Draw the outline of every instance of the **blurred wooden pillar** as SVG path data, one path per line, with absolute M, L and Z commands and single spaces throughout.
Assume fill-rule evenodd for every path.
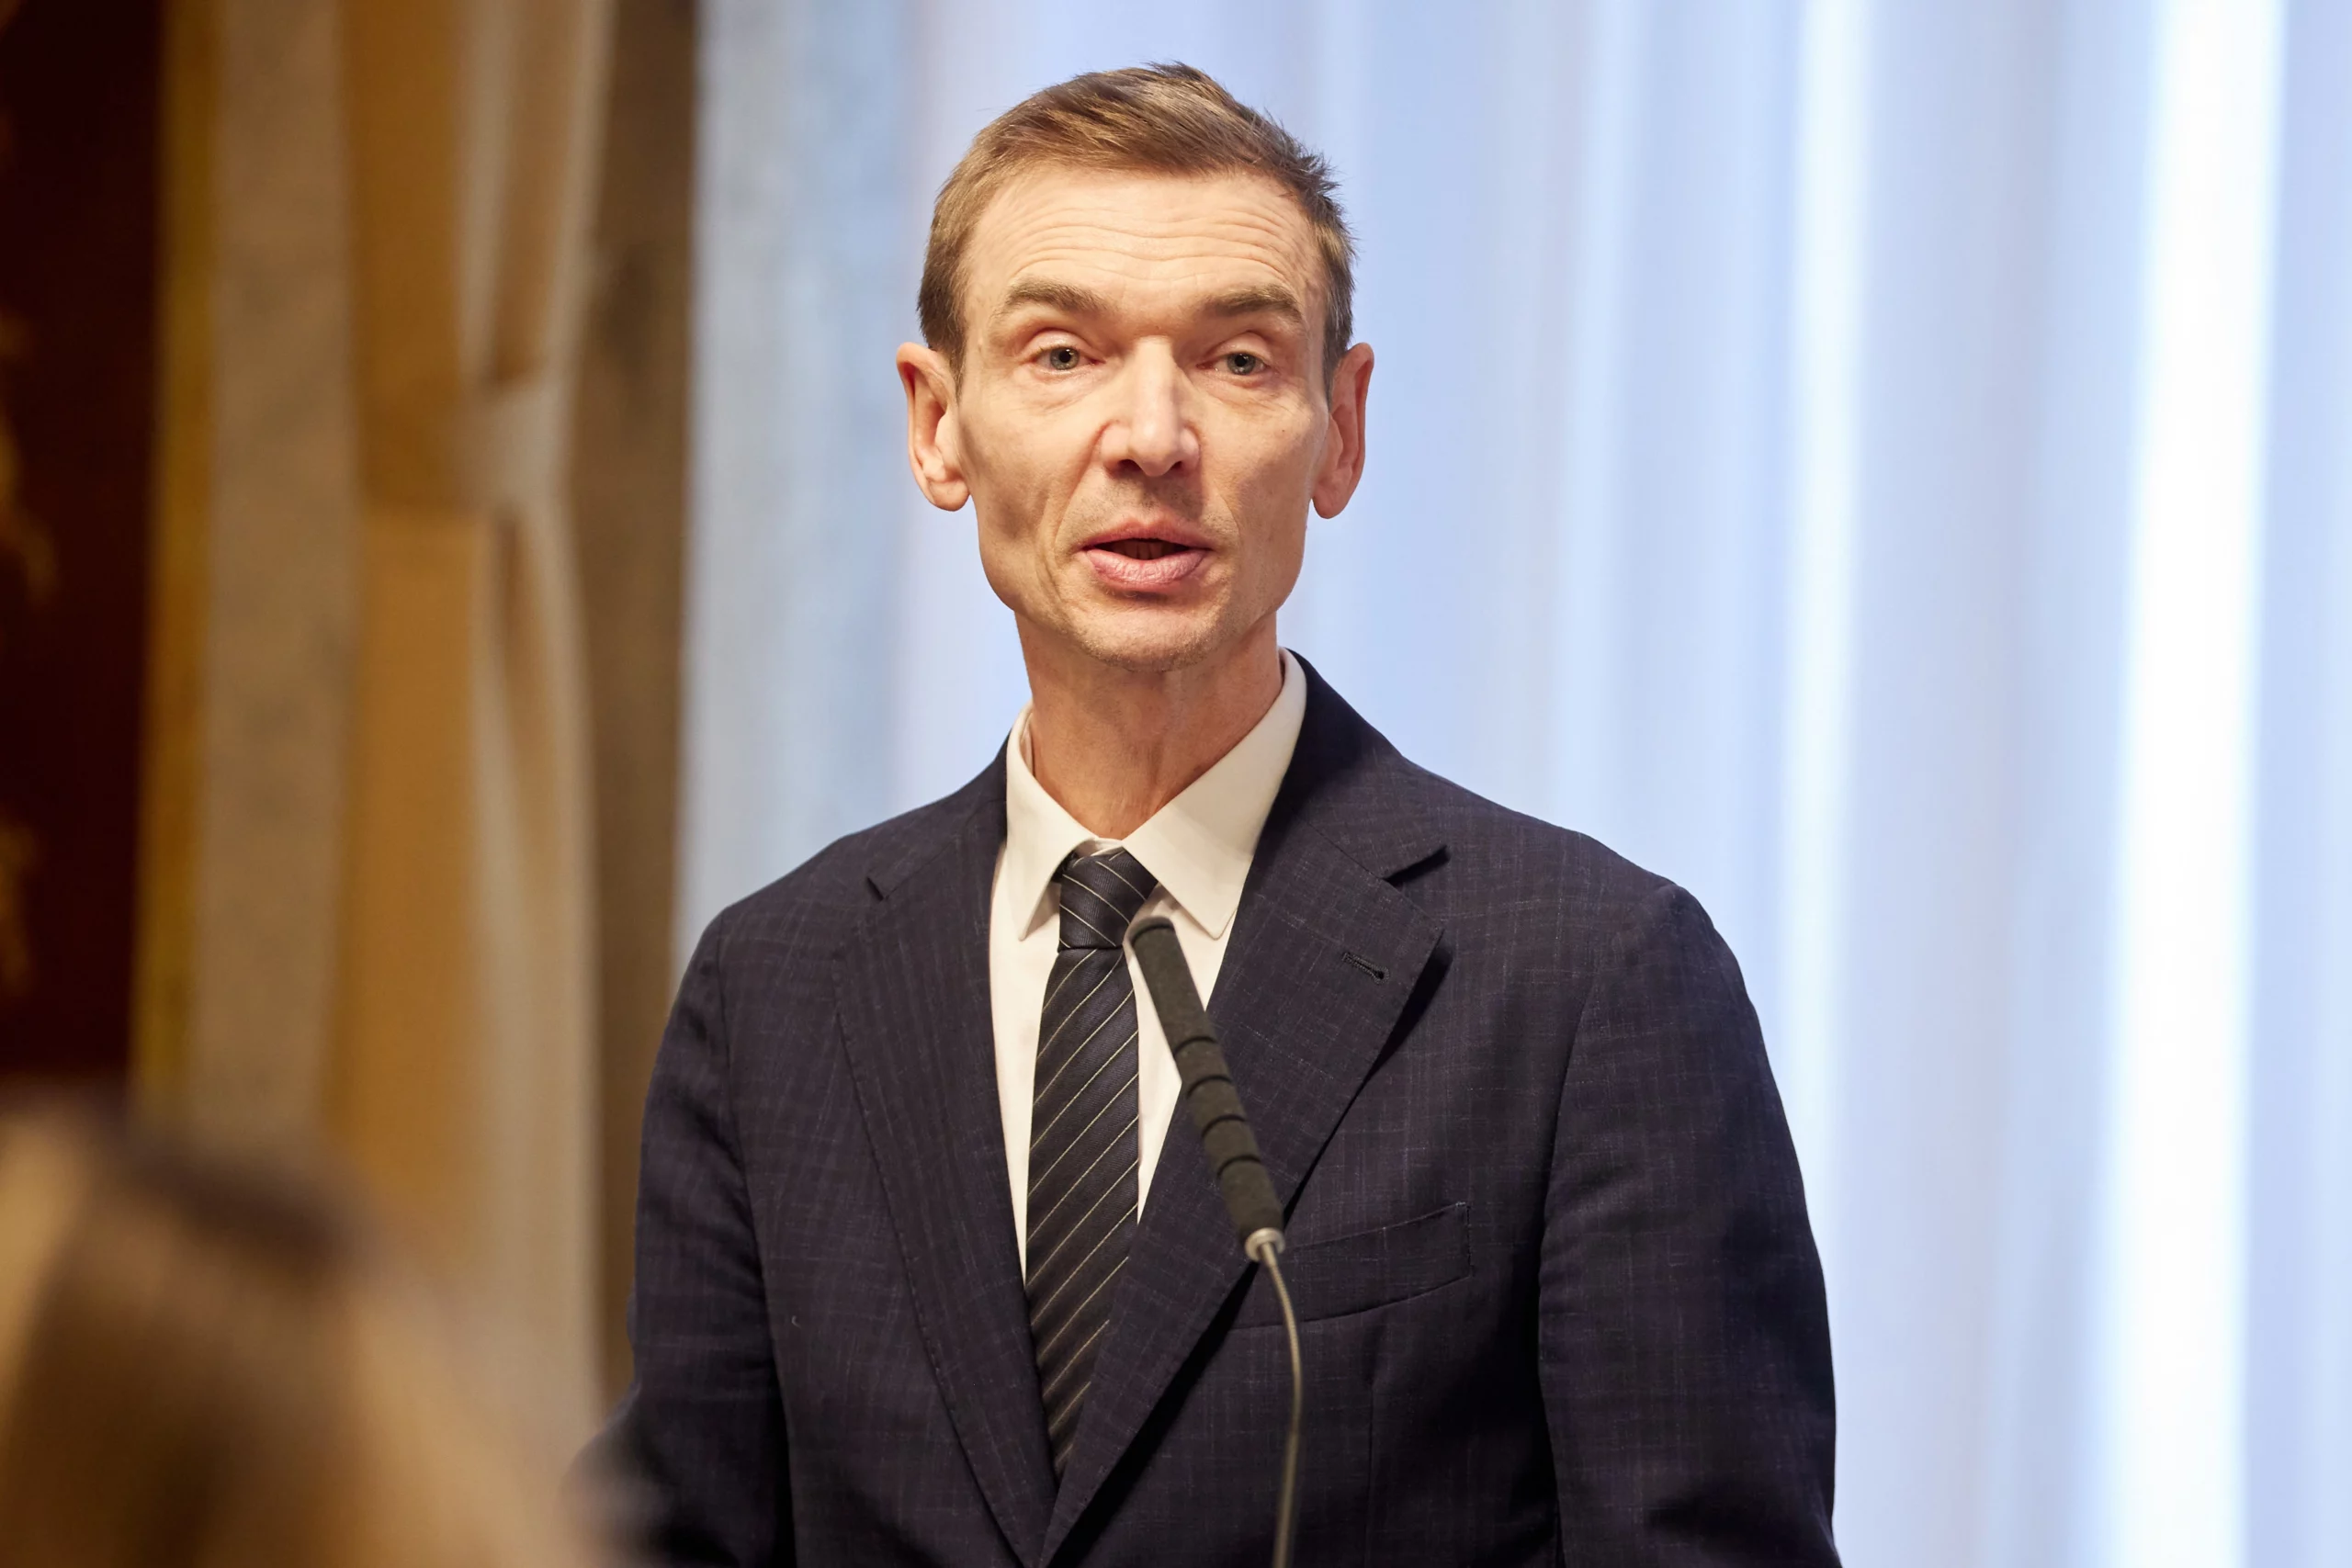
M 618 1392 L 629 1373 L 623 1313 L 631 1276 L 634 1202 L 643 1094 L 676 980 L 673 946 L 695 166 L 696 11 L 692 0 L 616 0 L 611 78 L 593 255 L 594 266 L 573 430 L 572 480 L 594 744 L 598 1008 L 602 1063 L 600 1281 L 603 1363 L 607 1393 Z
M 608 18 L 603 0 L 346 0 L 344 15 L 363 514 L 342 1017 L 329 1118 L 338 1142 L 444 1263 L 477 1283 L 562 1385 L 585 1399 L 596 1363 L 594 1181 L 598 1070 L 594 1031 L 594 909 L 587 684 L 566 466 Z
M 160 428 L 144 793 L 137 1037 L 139 1097 L 151 1111 L 216 1141 L 299 1145 L 316 1135 L 334 1043 L 357 524 L 337 12 L 312 0 L 175 0 L 167 9 Z
M 84 0 L 69 6 L 0 0 L 0 1088 L 29 1077 L 119 1093 L 129 1059 L 136 869 L 134 860 L 150 546 L 146 507 L 153 416 L 156 92 L 163 19 L 154 0 Z

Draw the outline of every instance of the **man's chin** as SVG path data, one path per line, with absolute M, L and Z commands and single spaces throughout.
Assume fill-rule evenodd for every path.
M 1095 662 L 1130 673 L 1167 673 L 1212 661 L 1238 637 L 1237 633 L 1215 619 L 1159 611 L 1122 610 L 1105 615 L 1084 616 L 1063 629 L 1064 639 L 1084 657 Z

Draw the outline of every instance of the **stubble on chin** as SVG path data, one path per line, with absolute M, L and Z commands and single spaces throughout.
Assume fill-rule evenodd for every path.
M 1057 637 L 1091 661 L 1131 674 L 1161 674 L 1187 669 L 1209 660 L 1236 636 L 1223 614 L 1210 615 L 1135 607 L 1066 607 L 1061 625 L 1052 629 Z

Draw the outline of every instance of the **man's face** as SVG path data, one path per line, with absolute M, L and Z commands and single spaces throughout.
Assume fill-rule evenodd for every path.
M 1298 577 L 1310 503 L 1329 516 L 1344 505 L 1362 467 L 1362 407 L 1371 350 L 1353 349 L 1327 390 L 1322 349 L 1322 263 L 1313 231 L 1287 191 L 1250 174 L 1201 177 L 1047 169 L 1032 170 L 996 196 L 979 218 L 966 254 L 967 344 L 960 378 L 927 349 L 902 349 L 918 478 L 937 504 L 975 503 L 984 571 L 1025 632 L 1122 670 L 1177 671 L 1215 658 L 1271 620 Z

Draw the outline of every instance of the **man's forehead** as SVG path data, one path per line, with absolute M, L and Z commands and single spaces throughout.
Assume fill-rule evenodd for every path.
M 1038 297 L 1042 290 L 1020 288 L 1024 281 L 1060 280 L 1100 290 L 1136 285 L 1189 284 L 1207 297 L 1220 297 L 1252 287 L 1310 296 L 1317 279 L 1317 249 L 1312 228 L 1288 191 L 1270 177 L 1246 172 L 1197 175 L 1049 166 L 1023 173 L 989 200 L 975 226 L 967 264 L 967 284 L 987 313 Z

